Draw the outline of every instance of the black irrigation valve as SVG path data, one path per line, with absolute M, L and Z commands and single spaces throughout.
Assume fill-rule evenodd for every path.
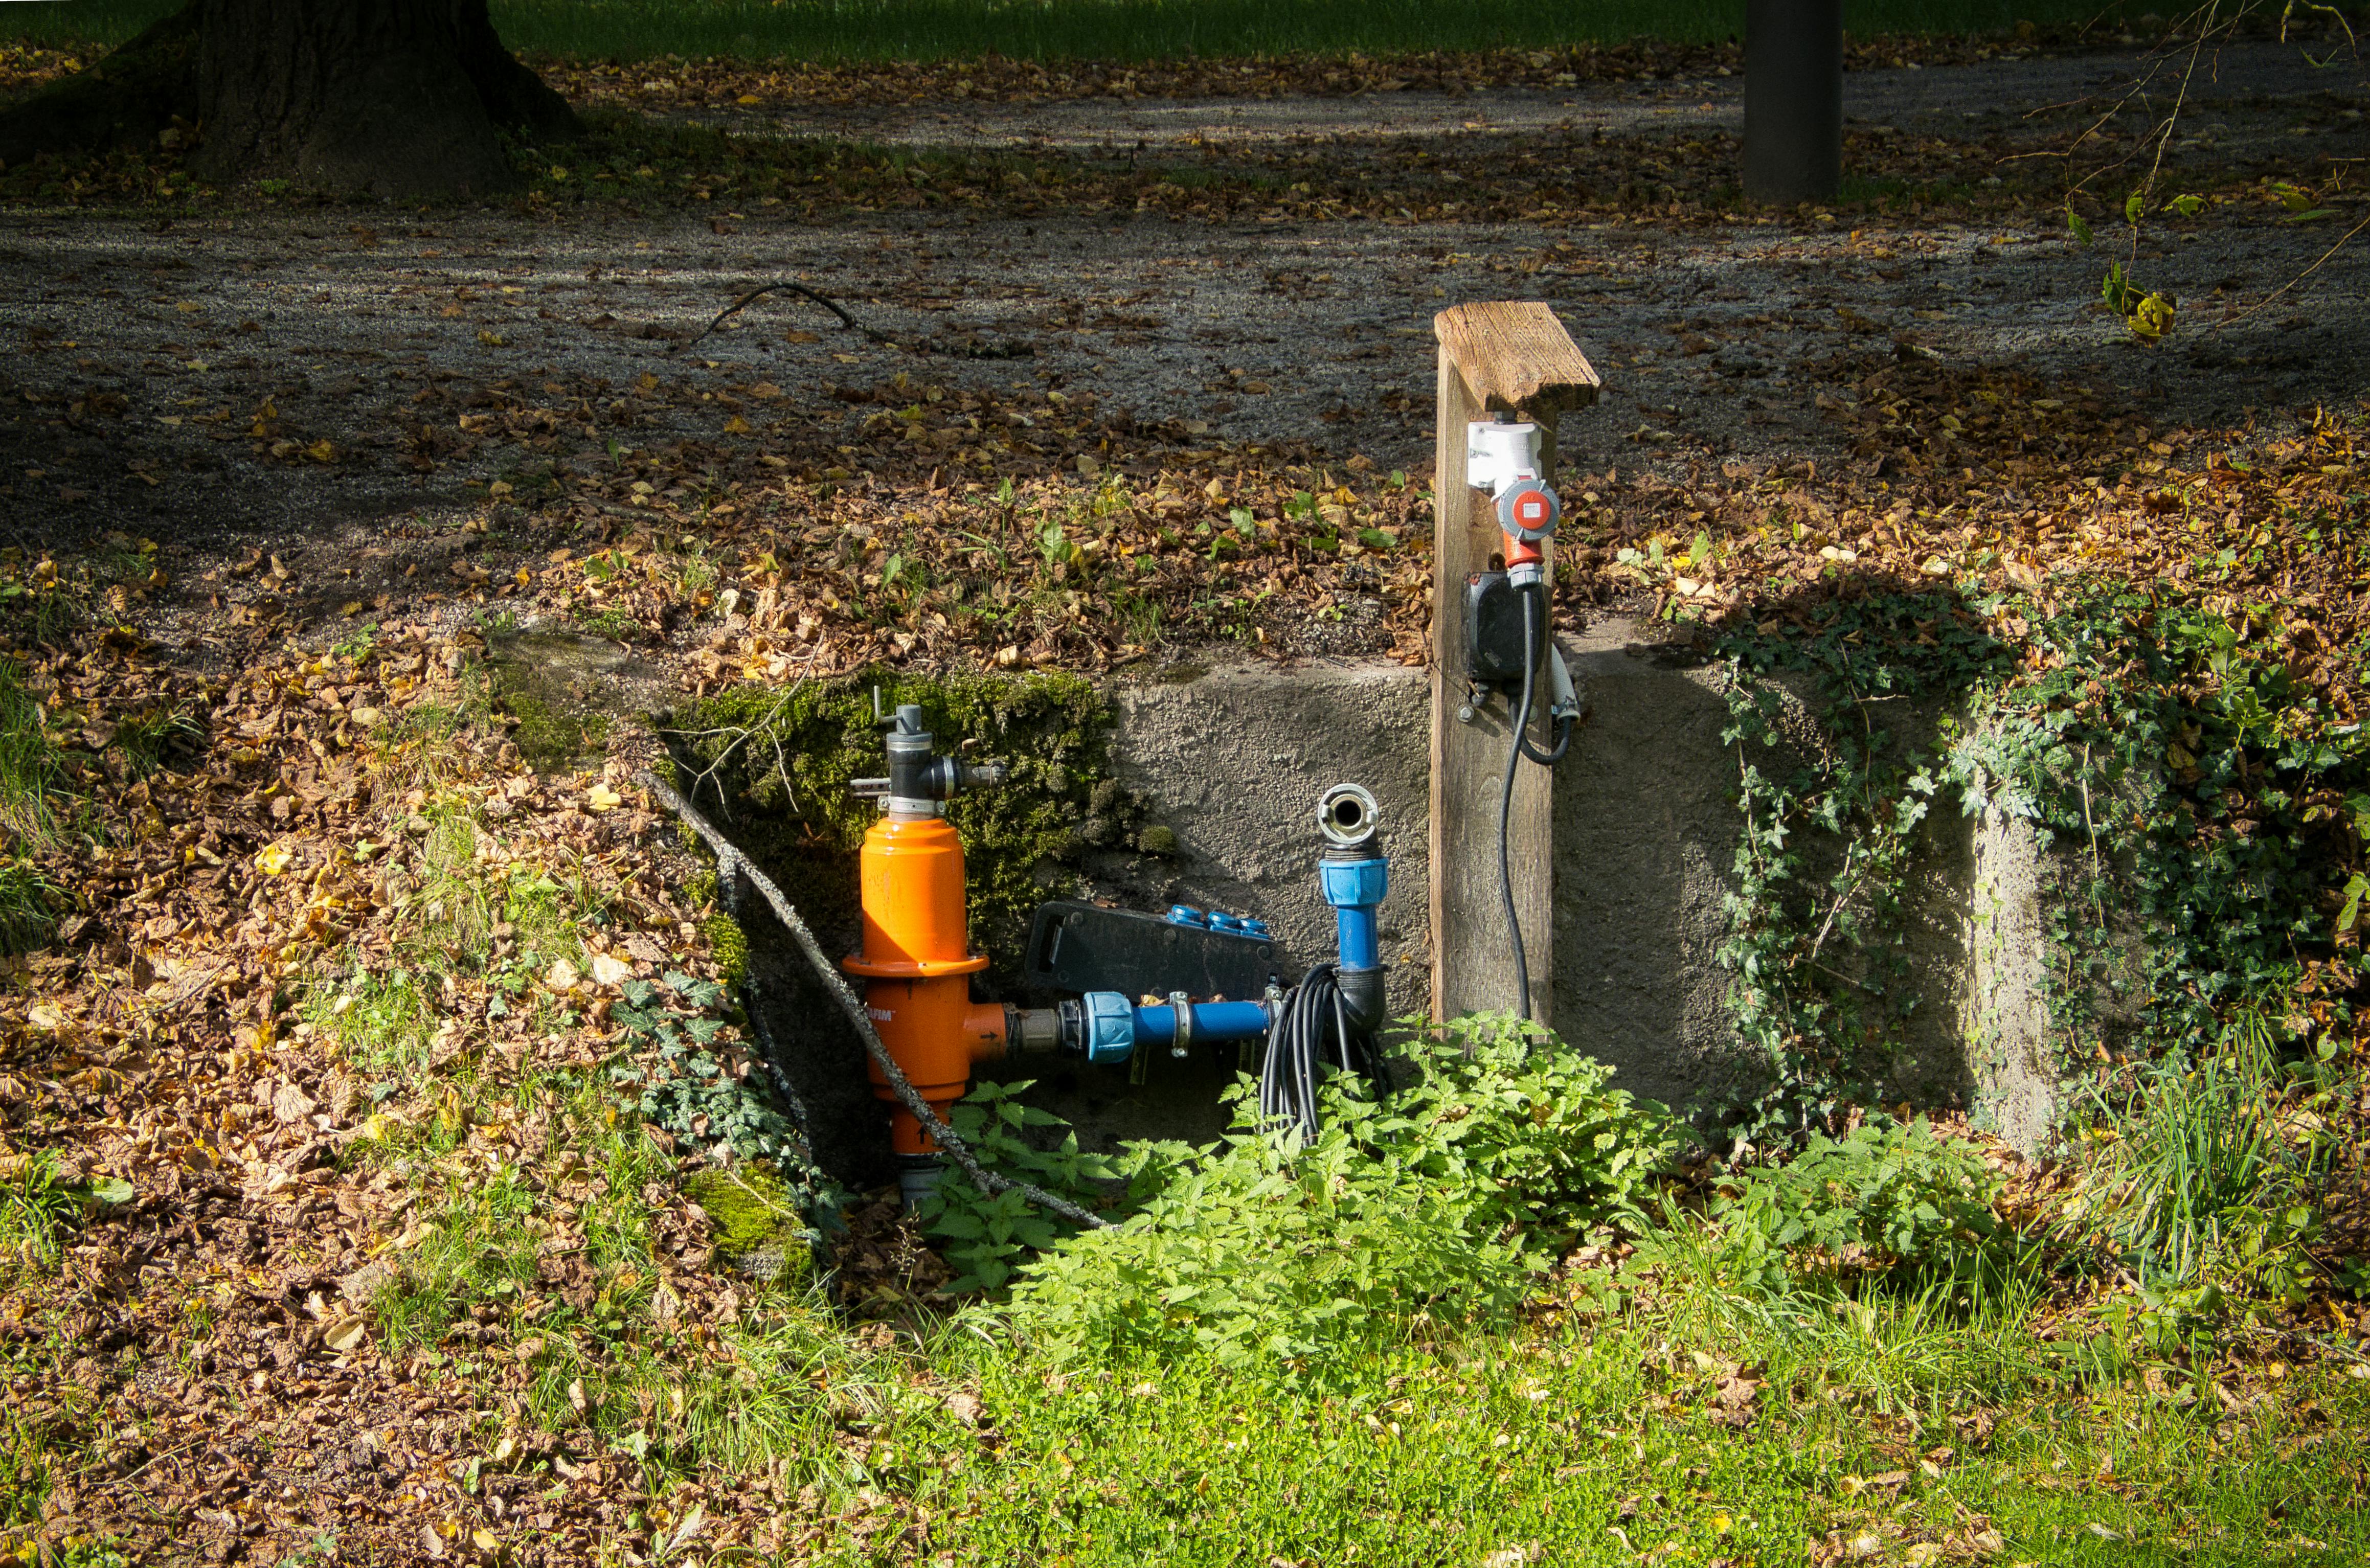
M 934 736 L 923 727 L 922 709 L 916 704 L 900 704 L 892 714 L 882 714 L 878 688 L 874 689 L 875 725 L 884 730 L 889 773 L 886 778 L 858 778 L 850 784 L 857 796 L 885 798 L 892 811 L 900 801 L 931 807 L 968 791 L 993 786 L 1006 782 L 1008 771 L 1002 763 L 967 763 L 955 757 L 937 755 Z

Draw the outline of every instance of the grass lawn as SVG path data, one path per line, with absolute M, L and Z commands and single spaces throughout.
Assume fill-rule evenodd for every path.
M 1293 1393 L 1191 1365 L 1095 1370 L 1060 1379 L 1010 1359 L 992 1363 L 984 1383 L 1006 1448 L 918 1496 L 942 1519 L 937 1542 L 964 1563 L 1490 1563 L 1652 1561 L 2090 1563 L 2361 1562 L 2370 1553 L 2361 1476 L 2370 1383 L 2330 1378 L 2235 1420 L 2212 1400 L 2185 1411 L 2128 1385 L 2080 1386 L 2048 1347 L 2012 1333 L 1991 1342 L 1998 1370 L 2024 1387 L 2017 1402 L 1996 1406 L 1972 1384 L 1893 1391 L 1835 1376 L 1806 1333 L 1789 1347 L 1756 1335 L 1692 1344 L 1646 1319 L 1626 1325 L 1476 1342 L 1448 1353 L 1378 1358 L 1352 1388 Z M 1718 1397 L 1736 1353 L 1775 1350 L 1753 1408 L 1740 1415 Z M 1895 1370 L 1915 1339 L 1881 1313 L 1864 1346 Z M 913 1468 L 926 1474 L 934 1457 L 916 1448 Z
M 1181 57 L 1537 48 L 1651 36 L 1681 43 L 1721 40 L 1743 31 L 1742 0 L 1600 0 L 1587 6 L 1481 6 L 1442 0 L 493 0 L 492 17 L 505 42 L 523 52 L 600 58 L 740 56 L 817 61 L 958 58 L 996 53 L 1018 58 L 1145 60 Z M 1999 31 L 2022 21 L 2077 25 L 2123 9 L 2090 0 L 1849 0 L 1846 26 L 1856 34 Z M 42 44 L 117 43 L 178 6 L 180 0 L 62 0 L 12 7 L 0 31 Z

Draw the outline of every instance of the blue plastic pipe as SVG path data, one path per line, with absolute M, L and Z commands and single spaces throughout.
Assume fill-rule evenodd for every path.
M 1271 1021 L 1266 1006 L 1260 1002 L 1226 1001 L 1191 1004 L 1192 1037 L 1196 1040 L 1233 1040 L 1265 1036 Z M 1167 1046 L 1173 1041 L 1176 1030 L 1173 1008 L 1168 1005 L 1133 1008 L 1134 1037 L 1136 1046 Z
M 1346 970 L 1372 969 L 1379 967 L 1379 942 L 1375 909 L 1371 906 L 1349 906 L 1337 909 L 1337 937 L 1340 968 Z
M 1356 860 L 1324 860 L 1319 863 L 1320 887 L 1326 901 L 1337 910 L 1338 967 L 1343 971 L 1372 970 L 1381 967 L 1377 910 L 1388 891 L 1387 858 L 1378 857 Z

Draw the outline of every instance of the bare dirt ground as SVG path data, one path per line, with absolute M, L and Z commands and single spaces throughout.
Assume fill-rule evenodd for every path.
M 1420 473 L 1428 449 L 1431 315 L 1446 303 L 1512 296 L 1552 301 L 1606 377 L 1604 403 L 1565 432 L 1568 463 L 1669 473 L 1731 455 L 1832 461 L 1845 447 L 1806 367 L 1888 345 L 1957 366 L 2014 366 L 2098 391 L 2152 425 L 2229 425 L 2357 392 L 2370 247 L 2351 246 L 2306 275 L 2353 216 L 2292 224 L 2267 200 L 2149 224 L 2133 247 L 2103 219 L 2097 251 L 2078 250 L 2058 212 L 1864 201 L 1821 216 L 1616 212 L 1556 221 L 1227 222 L 1105 210 L 852 212 L 819 223 L 689 201 L 673 209 L 392 212 L 345 207 L 210 212 L 14 210 L 0 218 L 11 358 L 0 370 L 0 529 L 19 548 L 87 545 L 115 532 L 157 540 L 168 572 L 268 548 L 328 603 L 399 591 L 480 541 L 450 526 L 525 467 L 604 467 L 615 452 L 695 441 L 721 475 L 766 456 L 876 472 L 853 448 L 870 411 L 826 393 L 906 377 L 998 398 L 1066 388 L 1170 439 L 1144 441 L 1145 461 L 1232 442 Z M 1510 155 L 1548 168 L 1582 147 L 1651 171 L 1675 148 L 1731 150 L 1742 110 L 1733 77 L 1548 91 L 733 112 L 745 132 L 1128 160 L 1191 150 L 1216 168 L 1280 166 L 1317 185 L 1379 159 L 1416 160 L 1436 197 L 1479 194 Z M 1881 170 L 1892 148 L 1922 149 L 1967 191 L 2032 174 L 2150 68 L 2138 57 L 2099 55 L 1851 74 L 1847 97 L 1856 166 Z M 2323 176 L 2362 152 L 2364 73 L 2352 61 L 2315 69 L 2296 48 L 2253 43 L 2205 62 L 2191 80 L 2163 189 L 2277 169 Z M 2171 339 L 2143 346 L 2095 302 L 2109 255 L 2186 307 Z M 889 342 L 865 341 L 795 296 L 766 296 L 687 353 L 684 342 L 744 290 L 787 278 L 831 293 Z M 2160 74 L 2120 123 L 2162 109 L 2173 85 Z M 914 351 L 952 343 L 1027 353 L 986 360 Z M 543 509 L 525 546 L 583 526 Z M 754 383 L 770 420 L 736 440 Z

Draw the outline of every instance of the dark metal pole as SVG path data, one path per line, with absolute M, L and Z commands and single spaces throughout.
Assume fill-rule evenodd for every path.
M 1842 25 L 1841 0 L 1746 0 L 1743 189 L 1749 201 L 1784 205 L 1832 200 L 1838 191 L 1841 161 Z

